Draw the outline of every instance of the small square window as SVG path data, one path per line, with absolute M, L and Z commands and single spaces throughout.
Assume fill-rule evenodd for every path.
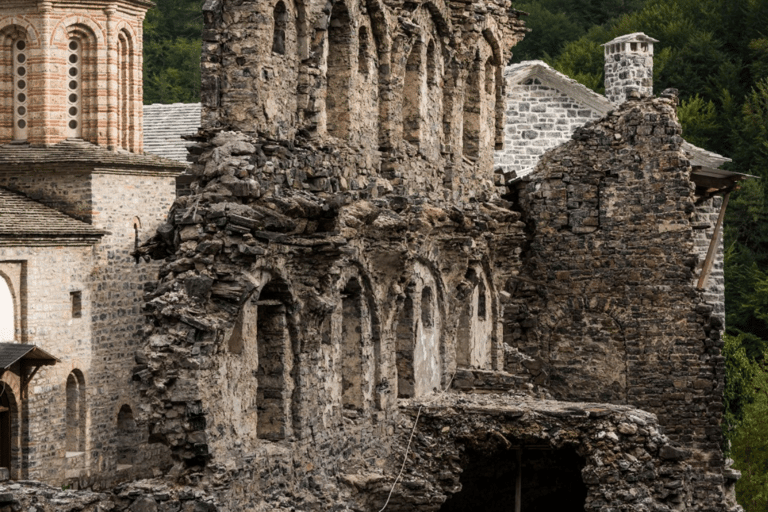
M 70 292 L 71 302 L 72 318 L 82 318 L 82 293 L 79 291 Z

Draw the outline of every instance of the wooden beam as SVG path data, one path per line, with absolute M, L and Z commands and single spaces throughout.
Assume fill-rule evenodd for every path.
M 723 201 L 708 250 L 697 286 L 697 290 L 703 290 L 706 285 L 714 260 L 720 237 L 722 225 L 730 194 L 729 190 L 724 196 Z

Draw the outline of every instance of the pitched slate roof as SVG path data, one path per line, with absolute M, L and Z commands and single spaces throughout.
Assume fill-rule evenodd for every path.
M 182 139 L 182 135 L 190 135 L 195 133 L 200 125 L 201 115 L 201 103 L 190 104 L 177 103 L 168 105 L 158 104 L 144 105 L 144 152 L 183 162 L 187 161 L 187 152 L 186 147 L 192 143 Z
M 68 216 L 56 210 L 22 195 L 0 187 L 0 239 L 21 237 L 48 238 L 88 238 L 94 243 L 107 232 L 95 228 L 91 225 Z
M 518 63 L 506 67 L 504 73 L 507 83 L 513 86 L 524 83 L 528 78 L 537 78 L 546 86 L 559 90 L 575 100 L 596 111 L 599 115 L 604 116 L 616 107 L 606 97 L 595 92 L 573 79 L 559 72 L 541 60 L 533 60 Z M 731 159 L 698 147 L 684 140 L 682 147 L 692 166 L 712 172 Z M 657 42 L 641 33 L 633 33 L 616 39 L 611 43 L 635 40 L 640 36 L 646 37 L 648 41 Z M 726 174 L 734 179 L 743 179 L 752 176 L 718 170 L 717 175 Z M 516 173 L 516 179 L 533 172 L 533 167 L 525 171 Z
M 98 145 L 78 139 L 69 139 L 53 145 L 34 145 L 13 143 L 0 145 L 0 168 L 46 164 L 85 164 L 92 167 L 135 168 L 149 168 L 155 171 L 167 171 L 177 173 L 181 172 L 185 166 L 181 163 L 154 155 L 138 154 L 123 150 L 113 151 Z
M 53 365 L 59 360 L 50 354 L 34 345 L 14 343 L 0 343 L 0 372 L 9 369 L 12 365 L 22 360 L 34 366 L 49 365 Z

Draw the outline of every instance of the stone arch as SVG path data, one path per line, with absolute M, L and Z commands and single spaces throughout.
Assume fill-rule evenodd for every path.
M 326 130 L 330 135 L 344 139 L 349 135 L 350 127 L 350 112 L 351 108 L 350 97 L 352 66 L 353 26 L 348 8 L 343 0 L 337 0 L 333 5 L 327 33 L 328 49 L 326 60 Z
M 15 341 L 17 329 L 17 301 L 12 282 L 4 273 L 0 272 L 0 342 L 7 341 Z
M 494 337 L 495 318 L 493 304 L 492 289 L 486 272 L 479 264 L 468 269 L 464 282 L 468 284 L 463 308 L 460 313 L 457 332 L 456 349 L 456 361 L 458 367 L 470 367 L 484 369 L 492 369 L 494 365 L 494 352 L 495 348 Z
M 137 141 L 133 136 L 137 130 L 135 123 L 134 106 L 140 100 L 137 96 L 137 80 L 135 75 L 136 63 L 135 41 L 131 32 L 122 28 L 118 33 L 118 56 L 117 63 L 118 71 L 117 88 L 118 102 L 117 123 L 118 143 L 121 148 L 134 152 L 138 151 Z
M 443 323 L 439 283 L 431 269 L 425 264 L 418 262 L 414 264 L 412 278 L 405 291 L 405 297 L 397 314 L 396 335 L 396 366 L 398 381 L 398 397 L 403 398 L 423 396 L 441 388 L 443 371 L 444 351 L 442 340 L 442 327 Z
M 498 29 L 491 20 L 486 20 L 482 33 L 485 40 L 490 46 L 492 51 L 492 60 L 489 60 L 493 66 L 494 82 L 495 82 L 493 91 L 494 101 L 494 106 L 492 112 L 493 119 L 492 124 L 492 140 L 494 144 L 494 149 L 498 150 L 503 149 L 504 137 L 504 114 L 505 105 L 503 100 L 505 84 L 503 78 L 503 74 L 504 60 L 502 47 L 496 34 Z
M 118 469 L 124 469 L 120 467 L 132 466 L 136 461 L 136 454 L 142 439 L 141 433 L 136 423 L 131 406 L 128 404 L 123 404 L 118 411 L 116 419 L 116 456 Z
M 297 434 L 298 420 L 298 388 L 297 384 L 299 347 L 295 345 L 297 339 L 291 312 L 294 306 L 294 300 L 287 281 L 281 277 L 272 275 L 259 291 L 255 307 L 257 356 L 258 360 L 256 404 L 257 408 L 257 437 L 273 441 L 283 440 Z
M 64 57 L 62 69 L 66 70 L 62 76 L 65 86 L 66 96 L 62 99 L 65 106 L 65 123 L 64 132 L 70 138 L 79 138 L 94 143 L 98 142 L 98 116 L 99 112 L 98 87 L 98 73 L 99 51 L 101 47 L 100 34 L 96 32 L 87 24 L 78 22 L 68 26 L 61 51 Z
M 66 381 L 66 407 L 65 411 L 66 447 L 66 452 L 86 452 L 86 399 L 85 380 L 82 372 L 78 369 L 74 369 L 69 374 Z
M 423 79 L 423 43 L 418 39 L 411 49 L 406 62 L 403 90 L 401 95 L 403 104 L 402 110 L 403 126 L 403 139 L 419 147 L 422 138 Z
M 463 155 L 472 159 L 479 159 L 480 151 L 480 137 L 482 105 L 481 98 L 480 80 L 482 71 L 482 61 L 478 50 L 475 55 L 474 59 L 471 64 L 465 85 L 465 89 L 463 109 L 462 148 Z
M 280 55 L 285 55 L 286 49 L 285 45 L 286 31 L 288 27 L 289 15 L 285 4 L 282 0 L 278 0 L 273 9 L 272 18 L 273 22 L 272 43 L 271 52 Z
M 12 140 L 27 141 L 31 117 L 29 110 L 30 105 L 29 98 L 28 74 L 30 70 L 28 66 L 30 54 L 34 47 L 31 42 L 30 31 L 25 27 L 15 24 L 5 26 L 0 32 L 0 142 L 8 142 Z

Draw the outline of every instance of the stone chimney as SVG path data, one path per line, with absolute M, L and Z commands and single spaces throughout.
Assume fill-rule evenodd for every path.
M 641 32 L 637 32 L 619 37 L 603 45 L 605 49 L 605 82 L 605 95 L 613 104 L 617 105 L 625 102 L 629 91 L 637 91 L 642 96 L 653 96 L 653 43 L 659 42 Z

